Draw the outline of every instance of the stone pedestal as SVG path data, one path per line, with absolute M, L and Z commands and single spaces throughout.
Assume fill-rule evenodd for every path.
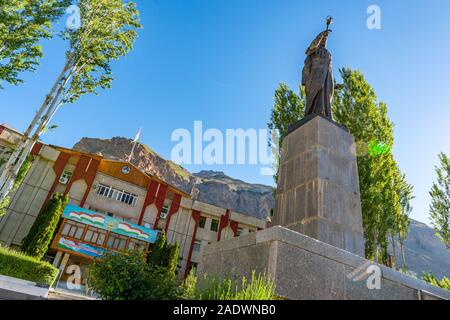
M 359 300 L 364 299 L 387 300 L 450 299 L 450 292 L 371 261 L 366 260 L 359 256 L 280 226 L 276 226 L 268 229 L 224 241 L 213 243 L 204 248 L 198 270 L 198 284 L 200 288 L 206 286 L 209 280 L 205 280 L 204 274 L 214 278 L 232 279 L 240 283 L 244 275 L 248 280 L 254 271 L 258 274 L 265 274 L 274 281 L 277 295 L 290 300 L 314 300 L 318 299 L 335 300 Z M 380 283 L 376 287 L 372 287 L 373 281 Z
M 364 248 L 358 174 L 357 166 L 355 141 L 353 136 L 345 129 L 321 115 L 303 120 L 295 125 L 284 139 L 281 158 L 277 193 L 276 206 L 273 225 L 280 225 L 308 236 L 364 257 Z

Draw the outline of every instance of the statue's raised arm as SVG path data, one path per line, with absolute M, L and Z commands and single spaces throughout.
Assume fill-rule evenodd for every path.
M 319 114 L 332 119 L 331 107 L 334 91 L 334 81 L 332 71 L 332 57 L 327 48 L 327 43 L 328 37 L 331 31 L 329 28 L 332 20 L 330 16 L 327 20 L 327 29 L 319 34 L 310 45 L 306 52 L 307 57 L 305 63 L 302 74 L 302 84 L 305 88 L 307 104 L 305 110 L 305 116 Z

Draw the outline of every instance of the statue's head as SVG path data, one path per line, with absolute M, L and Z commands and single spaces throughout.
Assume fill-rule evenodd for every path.
M 325 48 L 327 47 L 327 43 L 329 34 L 331 31 L 332 30 L 327 30 L 322 33 L 322 37 L 319 42 L 318 47 L 322 47 Z

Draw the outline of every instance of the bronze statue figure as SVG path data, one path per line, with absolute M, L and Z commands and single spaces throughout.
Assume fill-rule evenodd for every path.
M 334 81 L 332 71 L 332 58 L 331 53 L 326 49 L 328 37 L 331 31 L 329 28 L 332 22 L 332 17 L 327 17 L 327 29 L 319 34 L 311 44 L 306 52 L 307 57 L 305 63 L 302 74 L 302 85 L 305 86 L 307 104 L 305 110 L 305 116 L 319 114 L 332 119 L 331 107 L 334 91 Z

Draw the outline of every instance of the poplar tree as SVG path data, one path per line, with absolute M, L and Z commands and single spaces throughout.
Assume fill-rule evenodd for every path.
M 277 135 L 279 139 L 278 144 L 278 154 L 275 160 L 275 166 L 274 170 L 275 172 L 274 179 L 277 184 L 278 178 L 278 170 L 281 147 L 290 125 L 294 124 L 304 116 L 304 111 L 306 103 L 306 99 L 304 93 L 301 88 L 299 94 L 297 94 L 289 88 L 287 84 L 281 83 L 275 92 L 274 99 L 274 106 L 271 113 L 271 117 L 268 126 L 272 137 Z M 270 141 L 271 147 L 276 141 Z
M 434 182 L 431 190 L 429 193 L 431 197 L 430 212 L 430 221 L 435 230 L 436 236 L 445 244 L 447 249 L 450 249 L 450 159 L 445 153 L 439 153 L 440 166 L 435 166 L 435 170 L 438 177 L 437 182 Z
M 89 93 L 98 94 L 99 89 L 110 89 L 113 78 L 111 63 L 127 54 L 132 48 L 137 35 L 137 29 L 141 27 L 139 23 L 139 13 L 134 2 L 125 2 L 121 0 L 79 0 L 78 4 L 81 20 L 79 29 L 66 29 L 61 36 L 67 43 L 68 49 L 65 55 L 66 61 L 61 71 L 34 118 L 24 133 L 21 140 L 6 164 L 4 169 L 0 176 L 0 202 L 9 195 L 20 167 L 38 139 L 48 127 L 50 121 L 55 114 L 63 105 L 76 102 L 82 96 Z
M 179 245 L 177 241 L 173 246 L 167 242 L 167 238 L 165 232 L 162 232 L 159 237 L 157 241 L 150 247 L 150 251 L 147 257 L 147 261 L 150 266 L 158 269 L 159 268 L 167 274 L 169 278 L 174 278 L 178 267 L 179 253 Z
M 360 185 L 362 211 L 365 240 L 366 257 L 380 262 L 387 263 L 388 253 L 389 235 L 397 236 L 401 233 L 402 244 L 406 236 L 409 226 L 406 209 L 409 203 L 408 197 L 403 197 L 402 192 L 406 189 L 411 190 L 411 186 L 404 180 L 405 187 L 401 185 L 402 175 L 391 152 L 394 142 L 393 125 L 387 114 L 387 105 L 378 101 L 374 90 L 366 81 L 361 72 L 343 68 L 340 72 L 344 83 L 336 93 L 333 110 L 334 120 L 347 127 L 355 138 L 357 145 L 358 159 L 357 157 Z
M 401 262 L 402 269 L 405 273 L 406 269 L 406 262 L 404 248 L 406 237 L 407 237 L 410 225 L 410 220 L 409 216 L 412 210 L 411 201 L 415 197 L 412 195 L 413 191 L 413 187 L 408 183 L 404 174 L 401 174 L 397 183 L 397 191 L 399 195 L 400 204 L 401 208 L 401 212 L 396 216 L 395 225 L 395 229 L 394 233 L 397 234 L 400 246 Z
M 6 82 L 16 86 L 24 81 L 19 77 L 21 73 L 27 71 L 34 71 L 40 59 L 43 55 L 42 47 L 39 42 L 42 39 L 48 39 L 52 37 L 52 24 L 63 14 L 66 7 L 70 4 L 70 0 L 0 0 L 0 90 L 3 89 L 2 82 Z
M 23 241 L 22 251 L 29 255 L 41 260 L 47 251 L 53 237 L 62 214 L 68 202 L 68 197 L 60 194 L 55 194 L 52 198 L 43 208 L 37 217 L 28 234 Z

